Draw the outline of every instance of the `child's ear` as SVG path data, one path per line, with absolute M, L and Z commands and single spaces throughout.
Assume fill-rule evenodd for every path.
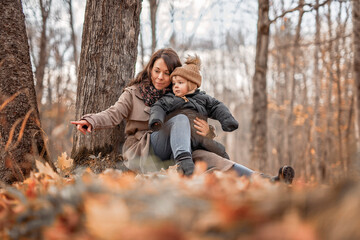
M 188 91 L 190 91 L 195 90 L 197 87 L 198 86 L 194 83 L 188 80 L 187 79 Z

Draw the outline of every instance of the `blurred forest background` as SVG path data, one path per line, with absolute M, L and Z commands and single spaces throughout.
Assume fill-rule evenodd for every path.
M 354 78 L 353 73 L 352 5 L 351 1 L 329 0 L 317 8 L 300 0 L 274 0 L 270 2 L 269 16 L 273 21 L 270 26 L 267 78 L 267 159 L 265 170 L 269 172 L 275 172 L 281 164 L 291 164 L 296 170 L 297 177 L 302 178 L 307 181 L 334 181 L 345 175 L 354 175 L 360 171 L 359 148 L 359 136 L 356 135 Z M 220 126 L 213 122 L 217 129 L 217 140 L 225 144 L 231 159 L 247 166 L 257 168 L 250 155 L 252 93 L 255 64 L 258 6 L 257 1 L 245 0 L 230 1 L 226 0 L 209 1 L 189 0 L 143 0 L 142 5 L 138 51 L 137 70 L 141 69 L 155 49 L 172 46 L 178 53 L 183 61 L 187 54 L 197 53 L 202 59 L 203 90 L 225 103 L 240 123 L 239 129 L 231 133 L 223 133 Z M 48 138 L 48 146 L 54 162 L 63 152 L 71 153 L 73 128 L 68 121 L 74 120 L 78 67 L 85 8 L 85 0 L 23 0 L 23 6 L 26 19 L 26 24 L 42 126 Z M 312 0 L 313 4 L 319 4 L 318 0 Z

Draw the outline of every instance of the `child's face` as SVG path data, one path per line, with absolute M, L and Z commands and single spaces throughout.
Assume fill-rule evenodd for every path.
M 174 76 L 172 79 L 173 86 L 172 88 L 175 95 L 175 96 L 182 97 L 186 95 L 189 91 L 187 82 L 188 82 L 185 78 L 178 76 Z

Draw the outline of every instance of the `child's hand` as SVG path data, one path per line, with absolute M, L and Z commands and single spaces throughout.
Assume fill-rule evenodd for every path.
M 159 131 L 161 127 L 161 123 L 160 122 L 156 122 L 152 124 L 154 125 L 150 126 L 152 127 L 150 128 L 154 131 Z
M 77 129 L 78 130 L 84 134 L 85 136 L 86 132 L 91 132 L 92 130 L 92 126 L 88 121 L 84 120 L 79 120 L 81 121 L 71 121 L 71 124 L 75 124 Z
M 197 117 L 196 118 L 195 120 L 194 118 L 194 127 L 199 131 L 196 131 L 197 134 L 205 137 L 206 136 L 208 135 L 210 131 L 209 124 L 204 120 Z

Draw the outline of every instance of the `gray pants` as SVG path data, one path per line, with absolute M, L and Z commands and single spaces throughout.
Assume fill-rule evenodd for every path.
M 188 117 L 183 114 L 179 114 L 166 121 L 163 127 L 158 131 L 151 133 L 150 143 L 155 154 L 163 161 L 171 159 L 176 159 L 180 154 L 187 153 L 191 153 L 191 129 Z M 254 172 L 254 171 L 240 164 L 235 163 L 231 170 L 235 170 L 239 176 L 251 176 Z
M 175 116 L 168 120 L 160 130 L 152 133 L 150 139 L 151 145 L 155 154 L 162 160 L 176 159 L 180 154 L 185 153 L 191 153 L 191 137 L 190 124 L 188 118 L 184 114 L 180 114 Z

